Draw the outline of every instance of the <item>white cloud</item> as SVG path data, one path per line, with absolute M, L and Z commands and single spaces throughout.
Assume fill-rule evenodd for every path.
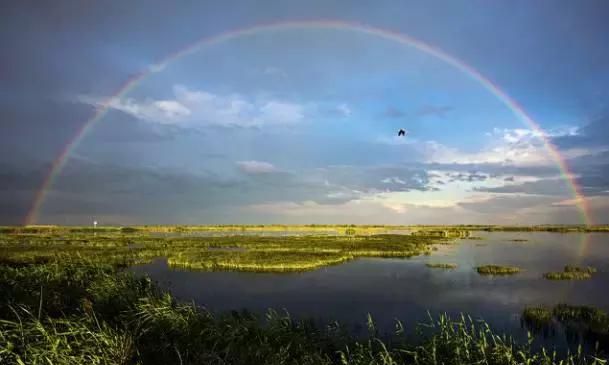
M 342 116 L 347 117 L 351 115 L 352 114 L 352 110 L 351 109 L 346 103 L 341 103 L 343 104 L 338 105 L 336 109 Z
M 523 166 L 542 165 L 552 165 L 556 163 L 554 157 L 544 142 L 544 134 L 539 131 L 519 128 L 515 129 L 496 129 L 486 134 L 489 140 L 479 151 L 471 152 L 463 151 L 457 148 L 443 145 L 434 141 L 427 141 L 421 144 L 419 148 L 423 150 L 426 162 L 469 164 L 476 163 L 498 163 Z M 565 130 L 556 130 L 548 132 L 545 136 L 555 136 L 573 132 L 573 128 Z M 590 152 L 589 151 L 567 151 L 564 157 L 575 157 Z
M 268 98 L 252 100 L 238 94 L 221 95 L 202 90 L 193 90 L 181 85 L 176 85 L 173 89 L 174 97 L 169 99 L 154 99 L 138 100 L 131 98 L 116 98 L 107 103 L 108 107 L 131 115 L 139 119 L 154 123 L 179 125 L 193 128 L 213 125 L 220 126 L 243 127 L 259 127 L 271 125 L 292 125 L 302 122 L 305 117 L 305 106 L 296 103 Z M 100 107 L 104 107 L 105 100 L 82 96 L 77 100 Z
M 273 172 L 277 171 L 276 167 L 272 164 L 268 162 L 251 160 L 249 161 L 241 161 L 237 162 L 239 169 L 245 173 L 250 174 L 264 174 Z

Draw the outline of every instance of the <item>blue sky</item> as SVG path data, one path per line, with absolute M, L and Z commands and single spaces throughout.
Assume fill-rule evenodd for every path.
M 258 32 L 207 47 L 175 60 L 151 73 L 129 92 L 114 99 L 109 110 L 77 148 L 50 191 L 39 215 L 40 223 L 84 224 L 95 218 L 109 224 L 166 223 L 382 223 L 392 224 L 493 223 L 502 224 L 581 223 L 581 215 L 572 200 L 572 194 L 539 135 L 472 77 L 437 58 L 389 40 L 353 31 L 307 27 Z M 290 20 L 331 19 L 364 24 L 412 36 L 461 60 L 484 75 L 524 107 L 550 137 L 568 163 L 587 198 L 595 222 L 608 223 L 609 108 L 609 47 L 607 43 L 609 7 L 604 1 L 561 2 L 539 1 L 363 2 L 355 1 L 181 2 L 179 6 L 159 1 L 88 3 L 61 1 L 50 4 L 12 4 L 2 15 L 0 42 L 5 56 L 0 63 L 5 71 L 0 89 L 2 129 L 0 163 L 3 167 L 0 222 L 10 224 L 22 222 L 52 161 L 101 104 L 129 78 L 199 39 L 261 24 Z M 395 136 L 400 127 L 410 131 L 406 139 Z

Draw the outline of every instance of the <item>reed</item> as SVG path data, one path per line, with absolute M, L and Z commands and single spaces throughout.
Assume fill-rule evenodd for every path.
M 177 302 L 170 294 L 161 292 L 150 280 L 95 263 L 66 265 L 60 264 L 29 265 L 17 267 L 0 266 L 0 364 L 116 364 L 120 365 L 153 364 L 305 364 L 309 365 L 352 364 L 388 365 L 392 364 L 445 365 L 478 364 L 509 365 L 521 364 L 542 365 L 605 365 L 602 354 L 587 355 L 581 352 L 559 355 L 543 348 L 533 349 L 527 344 L 519 344 L 506 335 L 495 333 L 488 324 L 464 315 L 453 318 L 447 315 L 432 317 L 418 329 L 416 339 L 406 335 L 402 323 L 396 320 L 396 332 L 389 337 L 379 336 L 372 318 L 367 320 L 368 336 L 354 338 L 339 324 L 317 327 L 307 320 L 293 320 L 289 314 L 269 310 L 263 318 L 247 312 L 211 313 L 202 308 Z
M 476 267 L 477 272 L 481 275 L 511 275 L 519 273 L 521 270 L 520 268 L 513 266 L 489 265 L 482 266 Z

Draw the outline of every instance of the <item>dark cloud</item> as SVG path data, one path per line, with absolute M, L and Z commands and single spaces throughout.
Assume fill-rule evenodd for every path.
M 521 176 L 551 177 L 555 176 L 561 172 L 557 166 L 518 166 L 510 164 L 500 163 L 468 163 L 464 164 L 452 163 L 431 163 L 427 164 L 420 164 L 421 167 L 426 169 L 433 170 L 453 172 L 470 172 L 474 171 L 478 174 L 482 175 L 482 174 L 494 177 L 506 175 Z
M 528 208 L 549 206 L 549 204 L 559 202 L 561 199 L 555 197 L 519 195 L 507 195 L 505 196 L 499 195 L 483 201 L 461 202 L 459 204 L 462 208 L 479 213 L 488 214 L 518 214 L 523 209 Z
M 577 134 L 575 135 L 567 135 L 553 138 L 553 143 L 561 149 L 578 148 L 586 148 L 602 146 L 609 146 L 609 111 L 606 112 L 589 123 L 578 129 Z
M 425 169 L 419 167 L 401 166 L 388 166 L 384 167 L 362 166 L 333 166 L 320 171 L 319 178 L 330 183 L 330 184 L 344 187 L 348 189 L 364 192 L 391 192 L 417 190 L 422 191 L 430 189 L 429 182 L 429 178 Z
M 567 181 L 560 179 L 544 179 L 542 180 L 525 182 L 520 184 L 513 184 L 496 187 L 483 187 L 475 188 L 474 190 L 479 192 L 502 193 L 510 194 L 515 193 L 541 195 L 552 195 L 564 197 L 570 196 L 572 193 Z
M 459 181 L 471 182 L 480 181 L 484 181 L 488 179 L 490 175 L 486 174 L 477 172 L 473 171 L 475 172 L 466 172 L 448 173 L 447 175 L 449 179 L 450 182 Z

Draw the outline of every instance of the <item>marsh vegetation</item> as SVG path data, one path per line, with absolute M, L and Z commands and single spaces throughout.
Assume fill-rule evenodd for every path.
M 578 306 L 563 304 L 559 304 L 552 308 L 540 306 L 527 308 L 523 311 L 522 318 L 526 325 L 536 332 L 543 331 L 554 330 L 557 324 L 561 326 L 572 335 L 586 337 L 597 343 L 605 349 L 609 348 L 609 314 L 601 309 L 589 306 Z
M 544 274 L 544 277 L 549 280 L 581 280 L 590 279 L 592 276 L 592 274 L 597 272 L 596 268 L 590 266 L 582 267 L 567 265 L 562 272 L 549 272 Z
M 489 265 L 484 265 L 476 267 L 477 272 L 481 275 L 511 275 L 519 273 L 521 270 L 520 268 L 513 266 Z
M 50 264 L 0 267 L 0 364 L 275 364 L 498 364 L 604 364 L 598 356 L 578 353 L 559 356 L 555 352 L 543 350 L 533 351 L 529 346 L 516 344 L 511 338 L 494 333 L 487 324 L 464 316 L 454 318 L 444 315 L 429 319 L 415 340 L 405 335 L 403 324 L 397 320 L 394 333 L 386 336 L 379 335 L 372 317 L 367 318 L 367 336 L 357 338 L 350 335 L 336 322 L 320 327 L 308 321 L 294 320 L 287 314 L 270 310 L 263 319 L 248 312 L 213 313 L 192 305 L 180 304 L 169 293 L 164 293 L 146 278 L 139 278 L 105 265 L 80 263 L 76 265 Z
M 392 363 L 445 364 L 479 363 L 500 364 L 556 364 L 566 356 L 566 364 L 593 364 L 597 355 L 587 350 L 577 355 L 556 354 L 549 348 L 544 354 L 536 344 L 533 351 L 513 328 L 497 336 L 485 322 L 457 316 L 453 318 L 440 314 L 494 307 L 492 311 L 475 312 L 495 325 L 503 320 L 491 313 L 520 312 L 526 303 L 513 303 L 517 308 L 498 308 L 492 294 L 530 284 L 524 274 L 521 280 L 485 280 L 468 268 L 500 276 L 507 269 L 497 265 L 475 266 L 494 261 L 498 251 L 503 261 L 521 266 L 518 256 L 537 249 L 544 241 L 535 238 L 536 245 L 509 245 L 509 233 L 482 234 L 485 242 L 466 242 L 431 234 L 372 234 L 378 227 L 340 226 L 338 234 L 324 234 L 328 227 L 314 229 L 319 235 L 303 230 L 292 236 L 267 236 L 245 235 L 235 227 L 226 232 L 212 231 L 224 236 L 161 235 L 159 226 L 149 230 L 140 227 L 102 228 L 37 227 L 38 231 L 12 231 L 0 236 L 0 363 L 99 363 L 130 364 L 181 363 L 186 364 L 243 363 L 388 364 Z M 539 279 L 542 272 L 567 262 L 586 262 L 598 266 L 596 261 L 560 257 L 542 269 L 524 265 L 522 269 L 537 278 L 536 290 L 554 286 Z M 160 270 L 146 271 L 148 266 L 157 264 L 176 275 L 156 277 L 162 290 L 147 277 Z M 363 324 L 364 334 L 350 327 L 356 322 L 361 324 L 366 311 L 374 312 L 375 320 Z M 593 275 L 593 267 L 566 266 L 563 272 Z M 433 310 L 430 321 L 415 331 L 415 324 L 423 320 L 426 308 Z M 452 301 L 466 289 L 476 305 L 471 307 L 466 300 Z M 295 316 L 271 311 L 264 315 L 264 307 L 285 307 Z M 555 246 L 555 236 L 571 242 L 571 237 L 541 233 Z M 449 270 L 441 275 L 431 275 L 426 267 Z M 605 276 L 605 270 L 601 270 L 589 284 L 595 284 Z M 409 326 L 384 321 L 404 317 Z M 211 312 L 193 305 L 182 305 L 181 300 L 215 309 Z M 262 275 L 221 271 L 275 272 Z M 176 289 L 180 302 L 164 291 Z M 135 276 L 130 273 L 134 264 L 143 269 Z M 344 308 L 345 298 L 353 302 L 353 310 Z M 249 308 L 252 312 L 230 312 L 238 308 Z M 538 252 L 564 253 L 550 245 L 551 250 Z M 176 287 L 163 285 L 163 281 L 179 283 Z M 311 300 L 315 301 L 316 310 L 310 315 Z M 269 227 L 251 227 L 267 233 Z M 578 295 L 586 291 L 575 283 Z M 322 270 L 314 269 L 349 262 Z M 305 310 L 293 304 L 302 301 Z M 558 321 L 551 310 L 550 321 Z M 294 271 L 309 271 L 296 274 L 282 274 Z M 413 256 L 413 261 L 400 260 Z

